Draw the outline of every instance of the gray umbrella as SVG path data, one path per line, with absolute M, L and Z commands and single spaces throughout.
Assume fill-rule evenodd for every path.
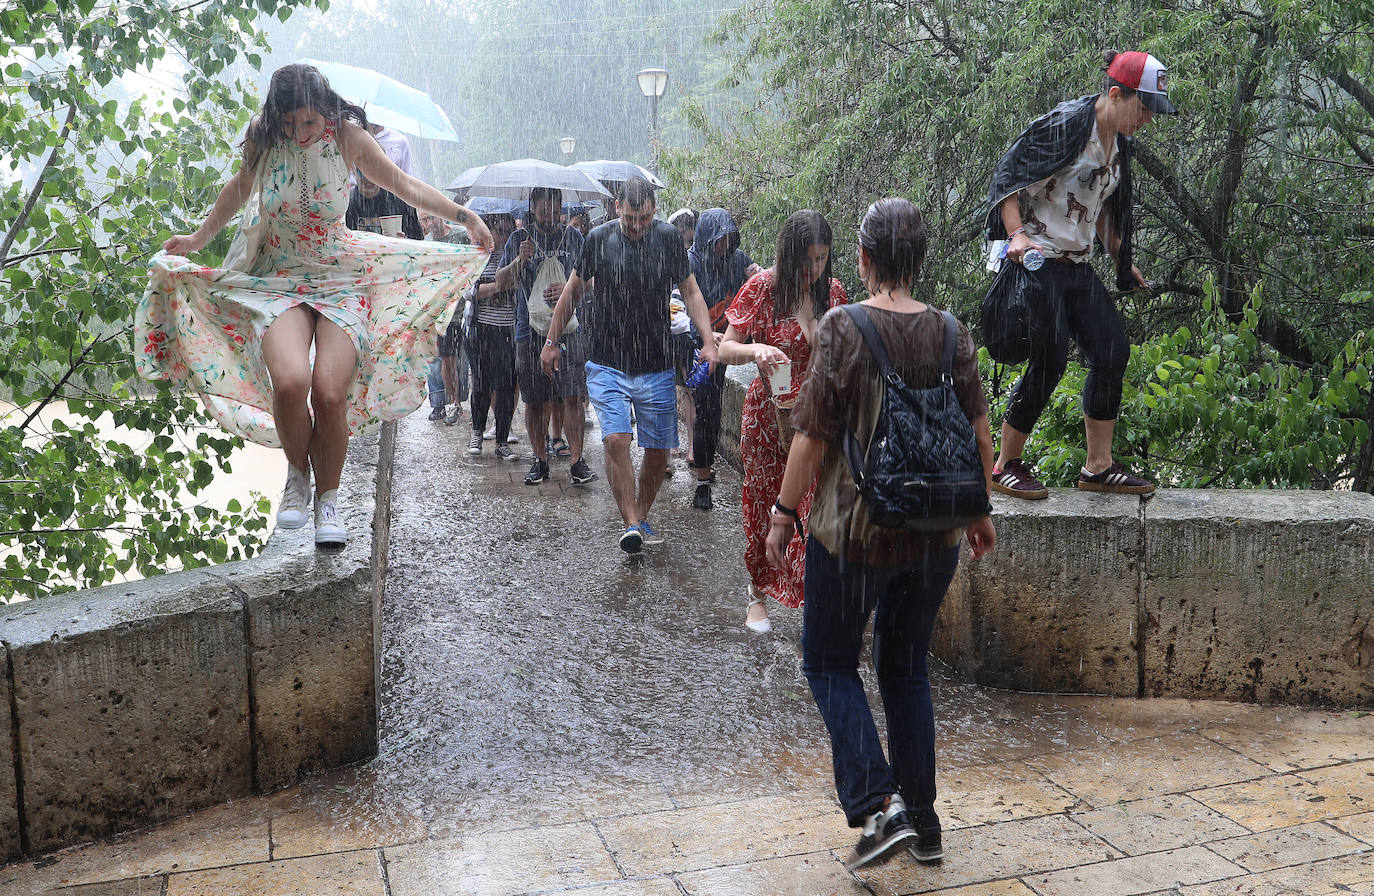
M 575 163 L 571 167 L 584 171 L 594 179 L 606 185 L 617 185 L 635 177 L 644 178 L 654 189 L 660 189 L 665 187 L 662 181 L 646 169 L 632 162 L 613 160 L 595 160 Z
M 459 194 L 511 199 L 528 199 L 532 190 L 540 187 L 561 190 L 565 200 L 605 198 L 611 195 L 606 189 L 582 171 L 553 163 L 528 158 L 497 163 L 467 170 L 443 188 Z

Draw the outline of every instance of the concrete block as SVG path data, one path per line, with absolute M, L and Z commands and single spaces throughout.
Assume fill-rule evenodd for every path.
M 1140 548 L 1140 498 L 1062 490 L 1053 490 L 1046 501 L 1030 501 L 994 496 L 994 521 L 998 536 L 997 550 L 977 561 L 961 558 L 961 569 L 945 601 L 933 639 L 932 652 L 979 683 L 1005 688 L 1134 696 L 1139 688 L 1136 650 Z
M 243 569 L 219 568 L 246 594 L 252 687 L 256 786 L 261 793 L 293 783 L 304 775 L 371 757 L 377 750 L 376 684 L 374 658 L 374 618 L 373 525 L 376 505 L 375 490 L 379 475 L 389 476 L 389 465 L 378 466 L 378 436 L 352 439 L 342 481 L 350 485 L 341 496 L 345 523 L 351 535 L 343 550 L 319 550 L 313 546 L 313 527 L 276 533 L 264 554 Z
M 1374 496 L 1362 493 L 1303 491 L 1180 491 L 1162 492 L 1146 505 L 1144 603 L 1149 619 L 1144 647 L 1145 693 L 1265 702 L 1370 706 L 1374 699 Z
M 12 684 L 9 676 L 5 645 L 0 644 L 0 691 L 0 748 L 0 864 L 17 857 L 21 854 L 20 820 L 18 810 L 18 795 L 13 746 L 13 736 L 11 710 Z
M 252 791 L 244 611 L 239 595 L 209 574 L 193 571 L 50 598 L 5 608 L 3 630 L 12 668 L 23 806 L 29 847 L 35 852 L 164 820 Z

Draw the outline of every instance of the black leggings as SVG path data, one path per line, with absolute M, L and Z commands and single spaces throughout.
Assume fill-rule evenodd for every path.
M 694 468 L 706 469 L 711 467 L 715 460 L 721 427 L 722 409 L 722 394 L 726 365 L 718 364 L 709 379 L 694 390 L 695 406 L 695 421 L 693 433 L 692 464 Z
M 1031 355 L 1025 372 L 1015 385 L 1004 421 L 1019 432 L 1030 434 L 1066 369 L 1070 338 L 1076 343 L 1089 371 L 1083 389 L 1083 410 L 1086 417 L 1103 421 L 1117 419 L 1121 399 L 1122 385 L 1130 351 L 1121 316 L 1091 265 L 1048 260 L 1040 270 L 1031 274 L 1037 285 L 1030 302 Z
M 473 322 L 466 344 L 470 359 L 472 388 L 471 405 L 471 417 L 474 433 L 479 435 L 485 431 L 492 393 L 495 392 L 495 413 L 496 443 L 503 446 L 509 433 L 515 406 L 515 360 L 514 327 L 484 324 Z

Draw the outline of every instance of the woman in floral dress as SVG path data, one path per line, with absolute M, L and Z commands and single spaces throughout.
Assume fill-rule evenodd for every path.
M 149 285 L 135 316 L 139 374 L 148 379 L 169 379 L 198 393 L 210 413 L 228 431 L 256 443 L 283 448 L 290 466 L 277 525 L 293 529 L 307 524 L 314 474 L 316 544 L 341 545 L 348 537 L 339 517 L 337 492 L 349 437 L 410 412 L 423 403 L 428 359 L 434 356 L 437 324 L 486 264 L 492 237 L 478 217 L 394 166 L 367 130 L 366 112 L 340 98 L 316 68 L 296 63 L 275 71 L 262 110 L 248 127 L 242 164 L 222 190 L 206 220 L 194 234 L 171 237 L 151 262 Z M 349 172 L 354 169 L 421 210 L 462 223 L 478 246 L 413 241 L 346 229 Z M 220 269 L 204 267 L 183 257 L 202 248 L 243 208 L 241 226 Z
M 748 388 L 742 417 L 741 454 L 745 476 L 743 486 L 743 525 L 746 538 L 745 562 L 751 581 L 745 626 L 758 633 L 771 631 L 766 604 L 769 597 L 792 609 L 802 606 L 805 550 L 800 540 L 789 546 L 785 571 L 770 567 L 765 553 L 770 524 L 770 509 L 779 491 L 787 457 L 781 438 L 775 399 L 788 403 L 804 381 L 818 322 L 828 309 L 849 301 L 841 283 L 831 277 L 832 230 L 820 212 L 805 210 L 790 215 L 779 233 L 774 266 L 753 276 L 745 283 L 727 311 L 728 327 L 718 350 L 724 364 L 756 363 L 760 374 Z M 775 397 L 769 393 L 768 376 L 778 364 L 791 361 L 791 383 L 786 393 Z M 796 507 L 804 522 L 813 497 L 809 491 Z

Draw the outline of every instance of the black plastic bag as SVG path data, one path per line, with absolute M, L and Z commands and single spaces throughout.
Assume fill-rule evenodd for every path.
M 1037 285 L 1036 278 L 1020 264 L 1005 258 L 999 272 L 981 304 L 981 340 L 992 359 L 1002 364 L 1015 365 L 1025 362 L 1030 357 L 1030 302 Z

